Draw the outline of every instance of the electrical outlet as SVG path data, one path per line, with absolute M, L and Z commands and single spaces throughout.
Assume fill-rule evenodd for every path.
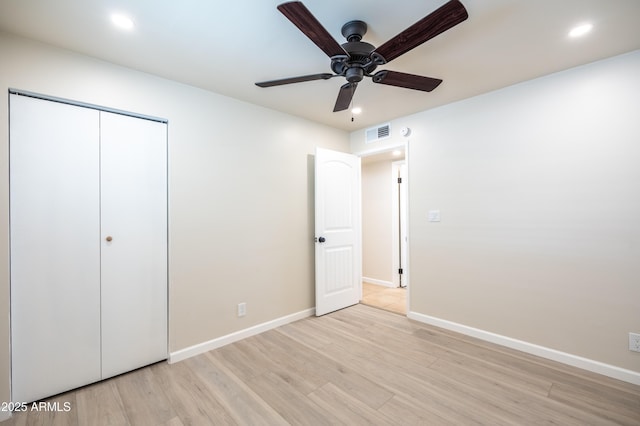
M 640 352 L 640 334 L 636 333 L 629 333 L 629 350 L 632 351 L 636 352 Z
M 239 303 L 237 307 L 237 313 L 238 317 L 241 317 L 246 315 L 246 303 L 244 302 L 240 303 Z

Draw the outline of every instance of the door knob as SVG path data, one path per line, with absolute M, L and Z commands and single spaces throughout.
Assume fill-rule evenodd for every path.
M 327 240 L 323 237 L 319 237 L 318 241 L 321 243 L 323 243 Z
M 107 242 L 111 242 L 113 238 L 111 236 L 107 236 L 106 239 Z

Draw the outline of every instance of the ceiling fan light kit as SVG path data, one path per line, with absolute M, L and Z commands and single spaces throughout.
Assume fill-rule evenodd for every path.
M 262 88 L 316 80 L 327 80 L 334 77 L 344 77 L 348 82 L 341 86 L 334 108 L 334 112 L 348 110 L 357 86 L 365 77 L 369 77 L 375 83 L 429 92 L 435 89 L 443 80 L 439 79 L 389 70 L 383 70 L 373 73 L 376 69 L 467 19 L 469 14 L 459 0 L 451 0 L 377 48 L 362 40 L 367 30 L 367 24 L 359 20 L 350 21 L 343 25 L 341 32 L 347 41 L 340 45 L 300 1 L 294 1 L 281 4 L 276 8 L 297 27 L 331 59 L 331 69 L 334 74 L 326 73 L 313 74 L 254 83 Z

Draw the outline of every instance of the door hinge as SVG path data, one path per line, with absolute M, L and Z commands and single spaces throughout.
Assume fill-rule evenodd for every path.
M 398 271 L 398 272 L 401 276 L 403 273 L 403 268 L 399 268 Z
M 398 184 L 401 184 L 402 182 L 402 178 L 400 177 L 398 177 Z

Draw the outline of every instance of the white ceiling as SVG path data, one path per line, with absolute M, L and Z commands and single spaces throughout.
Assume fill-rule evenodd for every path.
M 341 78 L 259 89 L 254 82 L 330 71 L 329 58 L 276 9 L 281 0 L 222 1 L 218 0 L 0 0 L 0 30 L 41 41 L 132 68 L 351 131 L 476 95 L 540 76 L 640 48 L 640 0 L 461 0 L 468 10 L 469 19 L 379 69 L 388 69 L 444 79 L 444 83 L 431 93 L 375 84 L 367 79 L 358 86 L 353 102 L 364 110 L 352 123 L 350 111 L 332 113 L 339 86 L 345 82 Z M 363 19 L 370 28 L 363 40 L 378 46 L 443 4 L 445 0 L 396 0 L 390 1 L 352 0 L 303 0 L 307 7 L 340 44 L 345 42 L 340 32 L 345 21 Z M 135 20 L 136 28 L 128 33 L 111 26 L 109 15 L 115 11 L 127 13 Z M 593 22 L 594 30 L 582 39 L 569 39 L 567 33 L 571 27 L 585 21 Z

